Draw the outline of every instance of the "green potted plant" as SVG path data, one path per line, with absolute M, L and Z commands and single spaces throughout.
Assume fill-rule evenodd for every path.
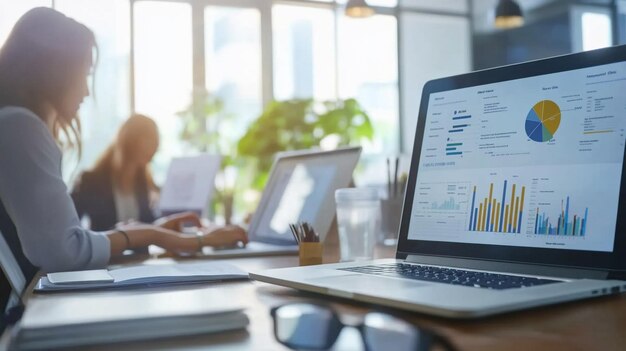
M 369 116 L 355 99 L 350 99 L 315 103 L 313 99 L 295 99 L 291 100 L 271 102 L 265 109 L 259 118 L 250 125 L 246 133 L 242 136 L 237 145 L 237 152 L 239 156 L 246 156 L 255 160 L 254 173 L 252 186 L 257 189 L 262 189 L 265 184 L 275 154 L 281 151 L 307 149 L 320 146 L 324 141 L 333 141 L 336 146 L 341 146 L 359 144 L 364 140 L 372 140 L 374 132 Z

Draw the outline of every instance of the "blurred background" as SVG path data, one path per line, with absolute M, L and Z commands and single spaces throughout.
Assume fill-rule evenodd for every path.
M 82 159 L 66 157 L 64 174 L 69 184 L 78 172 L 91 167 L 118 130 L 121 123 L 134 111 L 156 119 L 161 133 L 161 145 L 152 166 L 157 184 L 162 183 L 171 157 L 208 152 L 224 155 L 223 173 L 217 180 L 219 188 L 238 192 L 240 202 L 254 202 L 271 158 L 276 151 L 313 147 L 331 148 L 342 144 L 360 144 L 364 152 L 354 180 L 359 185 L 386 183 L 385 160 L 401 154 L 401 169 L 408 170 L 423 83 L 429 79 L 507 64 L 620 44 L 626 41 L 626 1 L 476 0 L 370 0 L 366 1 L 291 0 L 0 0 L 0 45 L 18 18 L 31 7 L 50 6 L 87 25 L 97 34 L 98 61 L 92 80 L 94 91 L 81 107 L 84 147 Z

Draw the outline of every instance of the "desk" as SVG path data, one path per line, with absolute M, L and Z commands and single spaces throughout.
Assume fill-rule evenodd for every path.
M 428 326 L 447 336 L 461 350 L 522 350 L 526 351 L 549 350 L 623 350 L 626 346 L 626 295 L 622 295 L 559 305 L 471 321 L 455 321 L 415 314 L 398 313 L 416 323 Z M 269 314 L 270 307 L 293 301 L 326 300 L 342 312 L 360 314 L 366 312 L 371 306 L 302 292 L 259 282 L 234 282 L 194 286 L 132 291 L 84 292 L 79 294 L 150 294 L 155 292 L 185 290 L 195 292 L 201 302 L 203 295 L 214 289 L 248 305 L 247 313 L 250 319 L 250 324 L 246 331 L 230 332 L 221 334 L 129 343 L 115 346 L 116 350 L 214 349 L 219 350 L 288 350 L 274 340 L 271 318 Z M 276 257 L 231 259 L 231 262 L 245 270 L 257 270 L 297 265 L 297 257 L 291 256 Z M 75 292 L 49 295 L 30 295 L 29 299 L 49 299 L 51 304 L 56 299 L 72 298 Z M 335 242 L 326 245 L 325 261 L 334 261 L 338 256 Z M 393 248 L 378 248 L 377 257 L 393 257 Z M 80 349 L 99 350 L 111 349 L 107 346 Z M 349 347 L 344 343 L 340 349 L 359 350 L 359 347 Z M 0 348 L 5 344 L 7 337 L 5 332 Z

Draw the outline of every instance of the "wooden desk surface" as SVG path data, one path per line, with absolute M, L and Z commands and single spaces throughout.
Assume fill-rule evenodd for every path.
M 626 350 L 626 295 L 614 297 L 606 297 L 469 321 L 457 321 L 398 311 L 394 312 L 420 325 L 428 326 L 446 336 L 461 350 L 568 350 Z M 251 322 L 246 331 L 230 332 L 218 334 L 129 343 L 114 346 L 120 350 L 210 349 L 229 350 L 287 350 L 274 340 L 269 309 L 274 306 L 293 301 L 326 301 L 345 314 L 362 314 L 377 307 L 308 293 L 254 281 L 224 283 L 172 288 L 168 287 L 166 291 L 195 291 L 202 302 L 202 295 L 214 289 L 247 305 L 247 314 Z M 297 264 L 297 257 L 291 256 L 233 259 L 229 261 L 243 269 L 253 271 L 272 268 L 293 266 Z M 361 350 L 360 345 L 352 338 L 342 336 L 336 350 Z M 88 294 L 149 294 L 163 291 L 163 289 L 151 290 L 95 292 Z M 53 304 L 55 299 L 72 298 L 72 293 L 48 295 L 31 295 L 30 299 L 50 299 Z M 338 254 L 332 241 L 325 255 L 325 262 L 336 261 Z M 378 248 L 376 257 L 392 257 L 394 252 L 393 248 Z M 111 345 L 104 347 L 80 348 L 92 350 L 110 349 Z

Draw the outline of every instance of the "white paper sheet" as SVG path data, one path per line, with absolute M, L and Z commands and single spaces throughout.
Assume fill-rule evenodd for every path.
M 169 167 L 166 180 L 161 192 L 159 207 L 162 212 L 181 211 L 192 211 L 203 212 L 207 206 L 213 195 L 215 184 L 215 178 L 220 168 L 221 162 L 221 155 L 202 154 L 197 156 L 176 158 L 173 159 Z

